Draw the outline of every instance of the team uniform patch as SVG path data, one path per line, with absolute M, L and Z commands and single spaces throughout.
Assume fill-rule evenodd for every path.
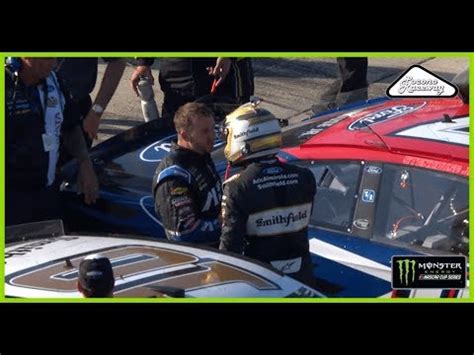
M 182 195 L 188 192 L 190 190 L 186 187 L 177 187 L 172 189 L 171 189 L 170 193 L 172 194 L 170 195 Z
M 182 197 L 172 198 L 171 201 L 172 205 L 176 206 L 174 207 L 179 207 L 188 205 L 192 204 L 192 201 L 190 197 L 186 196 L 180 196 Z

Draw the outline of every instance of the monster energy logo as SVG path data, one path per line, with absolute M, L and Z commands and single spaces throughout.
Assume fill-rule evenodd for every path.
M 429 288 L 436 289 L 453 288 L 460 289 L 466 287 L 466 265 L 467 261 L 465 256 L 428 256 L 402 255 L 402 256 L 392 256 L 392 286 L 394 289 L 421 288 Z
M 399 271 L 400 283 L 406 285 L 407 287 L 409 283 L 410 273 L 411 275 L 411 283 L 413 283 L 415 279 L 415 270 L 416 260 L 404 259 L 402 260 L 397 260 Z

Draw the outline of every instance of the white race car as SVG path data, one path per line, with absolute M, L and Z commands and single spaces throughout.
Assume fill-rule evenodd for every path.
M 265 264 L 235 255 L 208 248 L 200 248 L 193 246 L 148 238 L 129 236 L 64 235 L 60 221 L 51 221 L 16 226 L 7 228 L 7 246 L 5 252 L 5 296 L 27 298 L 76 298 L 81 296 L 76 287 L 79 263 L 86 255 L 99 253 L 110 258 L 113 267 L 115 278 L 114 297 L 202 297 L 206 298 L 227 297 L 324 297 L 321 293 L 271 268 Z

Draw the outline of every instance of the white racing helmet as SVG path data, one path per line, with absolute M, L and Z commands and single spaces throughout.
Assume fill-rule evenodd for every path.
M 282 144 L 282 139 L 281 128 L 279 122 L 272 113 L 265 109 L 258 107 L 258 102 L 251 102 L 241 106 L 227 116 L 224 125 L 224 139 L 227 143 L 224 152 L 225 155 L 230 164 L 239 163 L 246 160 L 277 153 Z

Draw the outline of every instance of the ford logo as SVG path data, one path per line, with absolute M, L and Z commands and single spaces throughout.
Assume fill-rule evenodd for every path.
M 385 108 L 365 116 L 353 122 L 348 128 L 348 129 L 352 131 L 359 130 L 371 125 L 382 122 L 389 119 L 402 116 L 420 109 L 426 105 L 426 101 L 421 104 L 417 105 L 399 105 L 391 107 Z
M 369 228 L 370 224 L 369 220 L 365 219 L 358 219 L 354 221 L 353 224 L 356 228 L 363 230 L 367 230 Z
M 171 135 L 160 140 L 150 145 L 143 150 L 140 154 L 140 160 L 147 162 L 158 162 L 162 160 L 170 151 L 172 142 L 176 139 L 176 135 Z
M 150 145 L 143 150 L 142 151 L 139 156 L 142 161 L 149 162 L 159 162 L 170 152 L 172 143 L 174 141 L 176 141 L 176 134 L 169 136 L 164 138 Z M 214 142 L 214 149 L 220 146 L 225 143 L 219 138 L 216 138 Z
M 381 174 L 382 172 L 382 168 L 375 166 L 367 166 L 366 165 L 365 170 L 368 174 Z
M 284 170 L 280 167 L 271 167 L 263 170 L 263 173 L 267 175 L 273 175 L 281 173 Z

